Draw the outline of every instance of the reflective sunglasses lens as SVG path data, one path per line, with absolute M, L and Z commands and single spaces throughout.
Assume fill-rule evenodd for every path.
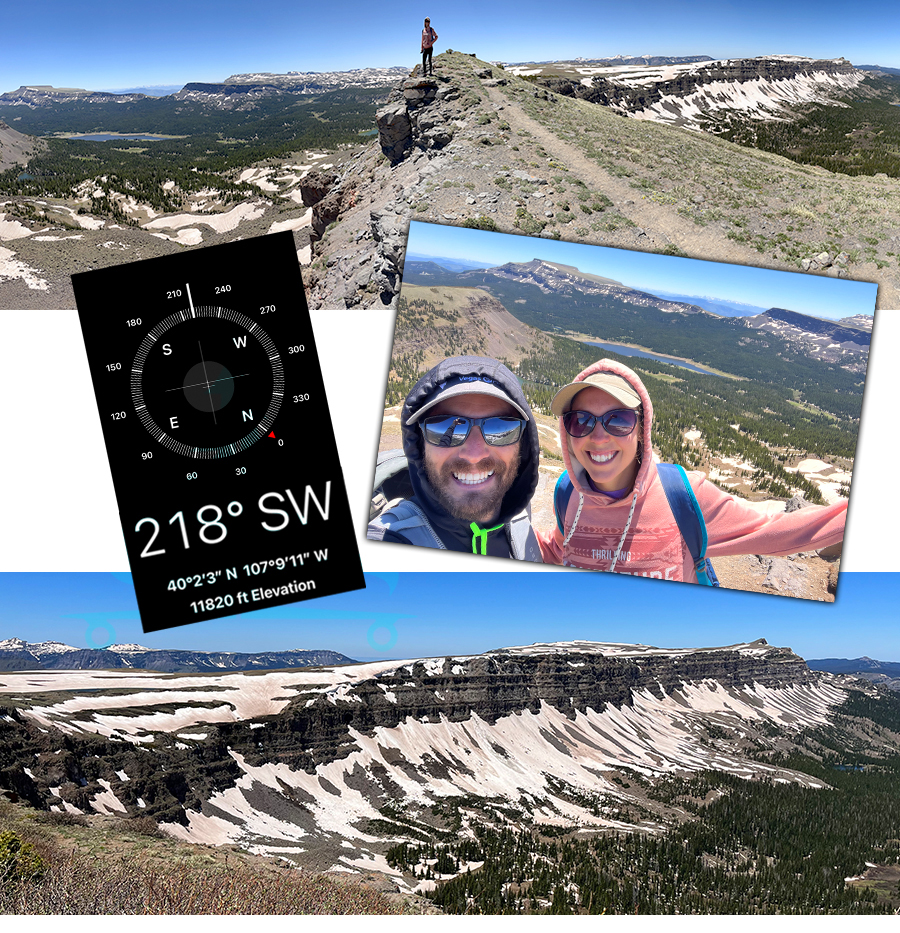
M 593 429 L 596 423 L 596 418 L 588 412 L 578 411 L 570 411 L 564 415 L 563 420 L 564 427 L 569 435 L 575 437 L 583 437 L 589 435 Z
M 454 416 L 437 416 L 425 420 L 421 423 L 424 436 L 428 443 L 440 447 L 454 447 L 462 445 L 467 438 L 471 425 L 470 419 Z
M 521 435 L 524 422 L 520 419 L 497 417 L 485 419 L 481 426 L 485 442 L 492 446 L 507 446 L 517 442 Z
M 608 412 L 599 419 L 601 423 L 608 433 L 615 436 L 627 436 L 632 433 L 637 423 L 637 415 L 635 411 L 630 409 L 621 409 Z

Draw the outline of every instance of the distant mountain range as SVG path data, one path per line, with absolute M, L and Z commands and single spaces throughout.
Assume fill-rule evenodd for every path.
M 173 673 L 187 673 L 305 668 L 359 663 L 335 651 L 294 649 L 283 651 L 251 653 L 217 651 L 213 652 L 172 649 L 152 649 L 133 644 L 113 645 L 106 648 L 79 648 L 54 641 L 30 643 L 18 638 L 0 639 L 0 671 L 133 669 Z
M 889 67 L 878 65 L 857 65 L 856 68 L 863 71 L 876 71 L 898 76 L 900 76 L 900 68 Z
M 444 271 L 458 272 L 486 268 L 486 263 L 465 259 L 457 259 L 453 258 L 425 256 L 407 252 L 405 268 L 416 268 L 420 265 L 436 265 Z
M 900 692 L 900 662 L 879 661 L 864 656 L 856 659 L 831 658 L 810 660 L 807 663 L 810 669 L 828 672 L 836 674 L 849 674 L 883 686 L 890 690 Z
M 652 290 L 655 295 L 676 301 L 694 304 L 713 314 L 725 317 L 747 317 L 766 312 L 766 307 L 752 305 L 713 297 L 690 295 L 657 290 Z
M 659 66 L 664 65 L 686 64 L 713 61 L 712 57 L 704 55 L 694 56 L 641 56 L 617 55 L 609 58 L 595 59 L 575 58 L 575 59 L 529 63 L 510 63 L 506 66 L 514 70 L 520 68 L 527 68 L 536 64 L 546 65 L 557 64 L 569 64 L 581 67 L 588 66 L 602 66 L 613 67 L 629 65 Z
M 717 329 L 716 318 L 729 328 L 729 354 L 739 349 L 744 337 L 733 325 L 765 331 L 785 341 L 785 347 L 826 363 L 836 363 L 851 372 L 865 373 L 873 316 L 860 315 L 837 322 L 774 307 L 763 311 L 733 304 L 724 316 L 702 306 L 711 302 L 692 301 L 690 296 L 666 296 L 635 289 L 609 278 L 580 271 L 575 267 L 536 258 L 532 261 L 464 271 L 449 271 L 436 262 L 408 262 L 404 272 L 404 282 L 419 285 L 446 285 L 483 288 L 499 299 L 518 319 L 545 330 L 567 330 L 589 334 L 613 341 L 633 342 L 659 351 L 692 358 L 689 345 L 680 352 L 674 349 L 672 328 L 648 317 L 642 321 L 641 311 L 706 317 L 705 330 Z M 729 371 L 734 371 L 708 357 L 708 364 Z M 766 348 L 746 347 L 742 352 L 758 353 Z M 708 347 L 695 345 L 693 352 L 708 351 Z M 653 340 L 658 332 L 661 340 L 655 346 Z M 636 318 L 629 324 L 626 315 Z
M 50 85 L 22 85 L 17 89 L 0 94 L 0 104 L 24 105 L 30 108 L 51 107 L 75 101 L 83 105 L 112 102 L 121 104 L 129 103 L 144 97 L 173 97 L 174 103 L 180 100 L 216 97 L 223 99 L 233 94 L 270 93 L 314 94 L 353 87 L 372 88 L 389 86 L 408 75 L 409 69 L 402 67 L 357 69 L 345 72 L 290 72 L 286 74 L 261 73 L 232 75 L 221 82 L 191 82 L 181 85 L 158 87 L 140 87 L 118 91 L 95 91 L 78 88 L 57 88 Z

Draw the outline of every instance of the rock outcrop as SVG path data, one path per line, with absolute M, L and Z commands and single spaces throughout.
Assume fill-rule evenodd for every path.
M 387 105 L 378 112 L 376 120 L 381 148 L 385 156 L 393 162 L 399 162 L 414 145 L 424 150 L 443 148 L 453 137 L 453 128 L 449 121 L 449 115 L 440 105 L 442 101 L 455 100 L 459 89 L 449 86 L 449 78 L 413 77 L 403 82 L 390 96 Z

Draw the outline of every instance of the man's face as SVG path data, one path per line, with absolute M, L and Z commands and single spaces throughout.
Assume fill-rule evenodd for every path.
M 474 521 L 483 526 L 489 524 L 498 516 L 503 497 L 518 476 L 521 440 L 508 446 L 490 446 L 486 444 L 479 427 L 473 426 L 466 440 L 461 446 L 445 448 L 435 446 L 423 440 L 426 475 L 442 506 L 455 518 L 468 522 Z M 442 402 L 428 411 L 425 417 L 436 415 L 453 415 L 474 418 L 501 416 L 521 418 L 520 414 L 509 404 L 491 396 L 470 393 Z

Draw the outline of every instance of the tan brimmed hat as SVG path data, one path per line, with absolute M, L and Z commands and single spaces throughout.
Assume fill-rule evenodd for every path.
M 625 378 L 614 373 L 606 371 L 599 371 L 590 375 L 583 380 L 571 383 L 561 388 L 554 397 L 551 403 L 551 412 L 560 418 L 569 408 L 571 402 L 577 393 L 588 387 L 596 387 L 611 395 L 625 407 L 635 409 L 641 406 L 642 401 L 637 392 Z

